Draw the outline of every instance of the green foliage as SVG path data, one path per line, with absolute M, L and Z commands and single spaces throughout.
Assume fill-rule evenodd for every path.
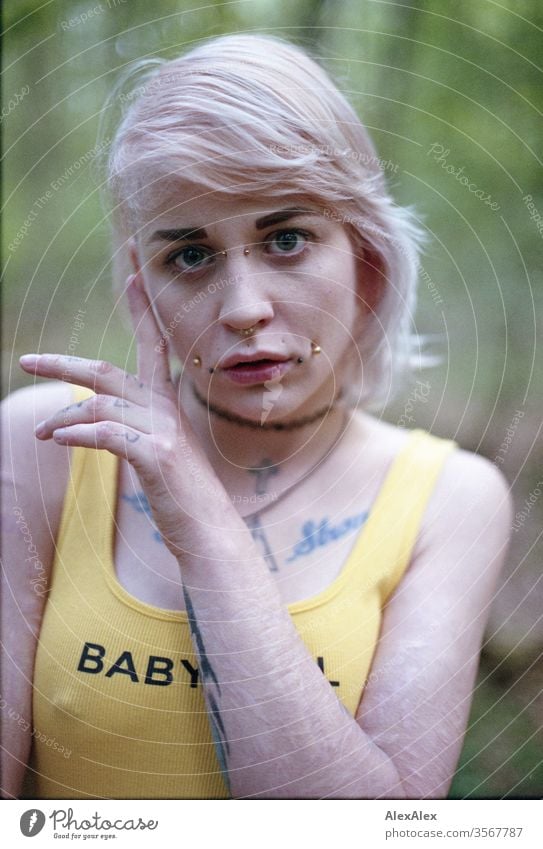
M 374 137 L 381 159 L 390 161 L 389 183 L 397 199 L 416 206 L 433 240 L 423 261 L 417 330 L 441 335 L 442 366 L 428 374 L 432 388 L 426 408 L 418 413 L 417 424 L 454 437 L 464 446 L 494 457 L 515 408 L 527 413 L 503 467 L 513 478 L 526 465 L 532 476 L 516 490 L 520 502 L 543 466 L 541 450 L 533 447 L 539 418 L 537 403 L 543 393 L 543 370 L 535 348 L 536 316 L 542 314 L 541 257 L 542 239 L 524 198 L 527 194 L 543 216 L 543 193 L 540 151 L 543 88 L 539 68 L 543 6 L 535 0 L 483 0 L 398 2 L 311 0 L 244 0 L 201 4 L 198 10 L 184 0 L 100 0 L 96 2 L 13 0 L 7 5 L 4 77 L 4 246 L 5 268 L 4 306 L 5 392 L 26 382 L 15 365 L 18 354 L 35 350 L 64 352 L 70 343 L 75 313 L 84 310 L 84 329 L 78 334 L 77 353 L 131 363 L 131 337 L 112 294 L 108 215 L 101 202 L 97 131 L 103 104 L 119 72 L 136 59 L 151 56 L 173 56 L 199 40 L 227 32 L 264 31 L 293 39 L 320 57 L 353 102 Z M 452 796 L 541 794 L 541 743 L 523 709 L 523 681 L 503 700 L 499 685 L 490 681 L 477 691 L 470 730 Z M 515 539 L 511 558 L 536 573 L 538 566 L 521 534 Z M 464 175 L 500 208 L 493 208 L 461 182 Z M 531 633 L 531 622 L 518 621 L 514 633 Z M 394 407 L 386 415 L 394 421 Z

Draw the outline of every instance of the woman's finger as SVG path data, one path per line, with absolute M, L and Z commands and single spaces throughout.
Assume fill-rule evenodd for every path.
M 79 424 L 92 423 L 103 421 L 115 422 L 148 434 L 152 432 L 151 419 L 149 409 L 117 397 L 101 395 L 95 395 L 89 398 L 70 405 L 52 415 L 37 425 L 35 433 L 38 438 L 43 440 L 51 438 L 55 430 Z
M 150 453 L 145 444 L 147 435 L 115 422 L 107 421 L 103 421 L 91 424 L 79 424 L 68 427 L 58 428 L 53 432 L 53 440 L 59 444 L 74 447 L 94 448 L 107 451 L 125 459 L 136 467 L 144 467 Z
M 118 396 L 134 403 L 146 404 L 150 391 L 140 379 L 106 361 L 94 360 L 55 354 L 29 354 L 21 357 L 19 361 L 22 368 L 29 373 L 43 377 L 60 380 L 91 389 L 98 394 Z
M 171 389 L 171 377 L 169 364 L 167 339 L 161 331 L 155 318 L 151 304 L 144 289 L 140 273 L 129 278 L 126 291 L 137 341 L 137 357 L 138 377 L 147 384 L 155 391 L 159 392 Z

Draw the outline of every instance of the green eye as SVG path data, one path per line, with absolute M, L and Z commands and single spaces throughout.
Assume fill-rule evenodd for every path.
M 188 246 L 171 257 L 169 261 L 182 270 L 196 268 L 202 265 L 210 255 L 208 252 L 201 248 L 194 246 Z
M 283 251 L 288 252 L 292 250 L 297 247 L 299 240 L 298 234 L 291 232 L 285 232 L 276 237 L 276 244 L 282 252 Z
M 303 250 L 309 238 L 309 234 L 304 231 L 297 229 L 285 230 L 279 231 L 273 234 L 268 241 L 269 246 L 274 249 L 272 252 L 276 254 L 280 253 L 285 254 L 298 254 Z

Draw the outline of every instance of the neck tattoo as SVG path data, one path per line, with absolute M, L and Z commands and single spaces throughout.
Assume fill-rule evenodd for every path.
M 192 389 L 195 398 L 200 404 L 217 417 L 235 424 L 253 429 L 273 431 L 289 431 L 301 428 L 311 424 L 329 413 L 337 401 L 341 400 L 342 394 L 342 390 L 340 390 L 333 400 L 326 406 L 313 413 L 290 422 L 262 423 L 252 421 L 232 413 L 211 403 L 199 393 L 193 382 Z
M 253 539 L 261 545 L 262 553 L 267 564 L 269 571 L 274 572 L 279 571 L 279 567 L 272 548 L 269 542 L 261 523 L 260 514 L 260 509 L 256 512 L 245 518 L 246 525 L 251 532 Z M 274 464 L 272 460 L 266 458 L 262 460 L 261 465 L 247 470 L 256 476 L 256 496 L 264 497 L 267 493 L 268 483 L 271 478 L 279 472 L 279 464 Z

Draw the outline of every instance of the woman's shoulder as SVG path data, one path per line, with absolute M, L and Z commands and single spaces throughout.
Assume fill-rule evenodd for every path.
M 454 438 L 437 437 L 423 430 L 408 430 L 372 416 L 364 412 L 357 411 L 354 420 L 355 430 L 369 442 L 376 462 L 384 468 L 388 468 L 418 435 L 422 438 L 419 444 L 424 458 L 425 446 L 430 460 L 435 456 L 439 465 L 435 485 L 426 512 L 424 526 L 436 528 L 443 523 L 461 520 L 476 509 L 477 517 L 471 517 L 470 525 L 481 523 L 506 524 L 512 511 L 512 504 L 509 485 L 503 473 L 488 459 L 454 444 Z
M 63 406 L 69 404 L 73 396 L 73 386 L 61 381 L 48 381 L 43 383 L 35 384 L 17 389 L 2 400 L 2 419 L 4 427 L 13 428 L 6 434 L 12 437 L 7 446 L 16 451 L 21 448 L 21 439 L 19 438 L 34 432 L 36 425 Z
M 487 458 L 462 448 L 455 441 L 454 436 L 437 436 L 423 429 L 410 430 L 377 418 L 363 410 L 356 410 L 353 415 L 353 432 L 357 438 L 366 439 L 371 446 L 373 454 L 383 459 L 393 460 L 416 435 L 427 439 L 427 445 L 451 444 L 454 449 L 450 453 L 443 467 L 443 474 L 448 477 L 453 477 L 460 488 L 474 489 L 481 488 L 485 491 L 496 489 L 502 493 L 509 488 L 506 479 L 501 471 Z M 423 453 L 425 445 L 423 440 L 422 445 Z
M 490 600 L 505 559 L 511 534 L 513 511 L 510 487 L 501 470 L 486 458 L 451 444 L 450 440 L 433 437 L 427 441 L 429 458 L 433 450 L 438 461 L 435 465 L 430 495 L 425 503 L 408 569 L 396 591 L 402 599 L 402 612 L 409 597 L 415 607 L 435 589 L 452 601 L 461 597 L 463 607 L 473 617 Z M 363 425 L 374 434 L 374 443 L 390 462 L 397 457 L 414 433 L 382 421 L 365 417 Z M 399 496 L 411 501 L 419 482 L 417 471 Z M 418 457 L 424 457 L 425 442 L 422 438 L 419 443 L 423 455 L 417 449 Z M 474 587 L 474 581 L 478 587 L 466 595 L 466 587 Z M 407 584 L 413 591 L 411 595 L 405 592 Z
M 29 520 L 40 526 L 45 526 L 52 531 L 58 527 L 69 470 L 70 450 L 51 441 L 39 442 L 34 435 L 37 424 L 71 402 L 74 389 L 68 384 L 59 381 L 33 385 L 16 390 L 2 401 L 2 420 L 3 470 L 2 477 L 3 487 L 10 500 L 24 505 Z

